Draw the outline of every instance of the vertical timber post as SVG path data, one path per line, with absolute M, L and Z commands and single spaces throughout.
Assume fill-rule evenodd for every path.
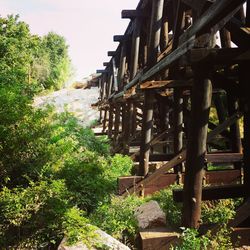
M 209 112 L 211 104 L 212 92 L 212 86 L 211 81 L 208 77 L 207 73 L 207 69 L 204 65 L 203 67 L 195 70 L 194 82 L 191 100 L 191 122 L 189 128 L 188 135 L 187 154 L 184 185 L 184 192 L 183 209 L 182 222 L 184 227 L 198 228 L 200 222 L 202 190 L 202 181 L 204 173 L 204 164 L 206 149 L 207 134 L 208 126 Z
M 154 96 L 154 92 L 151 90 L 145 90 L 144 101 L 143 119 L 142 130 L 142 138 L 140 150 L 139 175 L 147 176 L 149 169 L 148 162 L 149 164 L 150 145 L 153 123 L 153 116 Z M 148 67 L 153 66 L 157 61 L 157 57 L 160 50 L 160 41 L 161 25 L 163 13 L 164 0 L 156 0 L 152 2 L 152 12 L 151 19 L 149 43 L 148 62 Z
M 109 116 L 108 131 L 108 137 L 110 138 L 112 137 L 113 123 L 113 119 L 114 109 L 113 105 L 110 105 L 109 110 Z

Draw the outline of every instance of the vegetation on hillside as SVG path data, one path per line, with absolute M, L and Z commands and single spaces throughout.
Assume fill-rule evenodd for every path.
M 51 106 L 42 110 L 32 108 L 33 97 L 45 89 L 59 89 L 68 77 L 70 62 L 68 55 L 68 49 L 64 38 L 54 33 L 50 33 L 44 37 L 32 35 L 27 24 L 18 20 L 18 16 L 10 16 L 6 18 L 0 18 L 0 121 L 0 244 L 1 248 L 47 248 L 45 249 L 56 247 L 65 234 L 70 241 L 80 239 L 86 242 L 93 236 L 93 229 L 87 217 L 101 203 L 108 202 L 110 198 L 109 194 L 115 192 L 116 176 L 128 172 L 132 161 L 127 157 L 117 155 L 113 158 L 109 154 L 109 148 L 105 138 L 96 139 L 90 129 L 83 128 L 79 126 L 76 119 L 68 113 L 56 114 Z

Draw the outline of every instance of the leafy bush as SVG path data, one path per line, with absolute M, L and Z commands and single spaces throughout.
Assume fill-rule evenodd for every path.
M 137 207 L 141 205 L 144 201 L 144 199 L 132 195 L 125 198 L 121 197 L 113 196 L 110 203 L 106 203 L 101 206 L 90 216 L 92 223 L 96 225 L 114 237 L 124 242 L 128 240 L 133 242 L 135 238 L 137 231 L 138 226 L 134 216 L 134 212 Z
M 173 201 L 172 192 L 173 189 L 180 186 L 174 185 L 173 185 L 154 194 L 148 199 L 151 199 L 156 200 L 159 204 L 161 208 L 162 208 L 166 215 L 167 221 L 170 225 L 176 228 L 178 228 L 181 224 L 181 217 L 182 205 L 181 203 L 177 203 Z

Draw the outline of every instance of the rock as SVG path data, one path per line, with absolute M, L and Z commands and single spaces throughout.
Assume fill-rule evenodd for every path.
M 96 232 L 98 236 L 99 235 L 98 239 L 94 239 L 97 244 L 101 244 L 105 246 L 105 249 L 114 250 L 130 250 L 130 248 L 120 242 L 109 235 L 103 231 L 99 229 Z M 66 238 L 64 238 L 60 244 L 58 248 L 58 250 L 96 250 L 96 248 L 89 248 L 84 244 L 80 242 L 72 246 L 68 246 L 66 243 Z
M 135 216 L 138 222 L 139 229 L 145 229 L 163 226 L 167 225 L 166 224 L 166 216 L 164 212 L 161 209 L 158 203 L 157 202 L 152 200 L 144 204 L 137 208 L 135 212 Z

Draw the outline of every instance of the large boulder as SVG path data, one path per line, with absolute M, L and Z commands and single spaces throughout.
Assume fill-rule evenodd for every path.
M 96 244 L 105 246 L 105 249 L 114 250 L 130 250 L 130 248 L 120 242 L 109 235 L 103 231 L 99 229 L 95 231 L 98 236 L 96 240 L 95 238 L 95 242 Z M 98 250 L 95 248 L 89 248 L 84 244 L 80 242 L 75 244 L 71 246 L 69 246 L 68 247 L 66 238 L 64 238 L 58 248 L 58 250 Z
M 152 200 L 144 204 L 137 208 L 135 212 L 135 216 L 138 222 L 138 225 L 140 230 L 157 227 L 166 226 L 166 216 L 164 212 L 161 209 L 158 203 L 157 202 Z

